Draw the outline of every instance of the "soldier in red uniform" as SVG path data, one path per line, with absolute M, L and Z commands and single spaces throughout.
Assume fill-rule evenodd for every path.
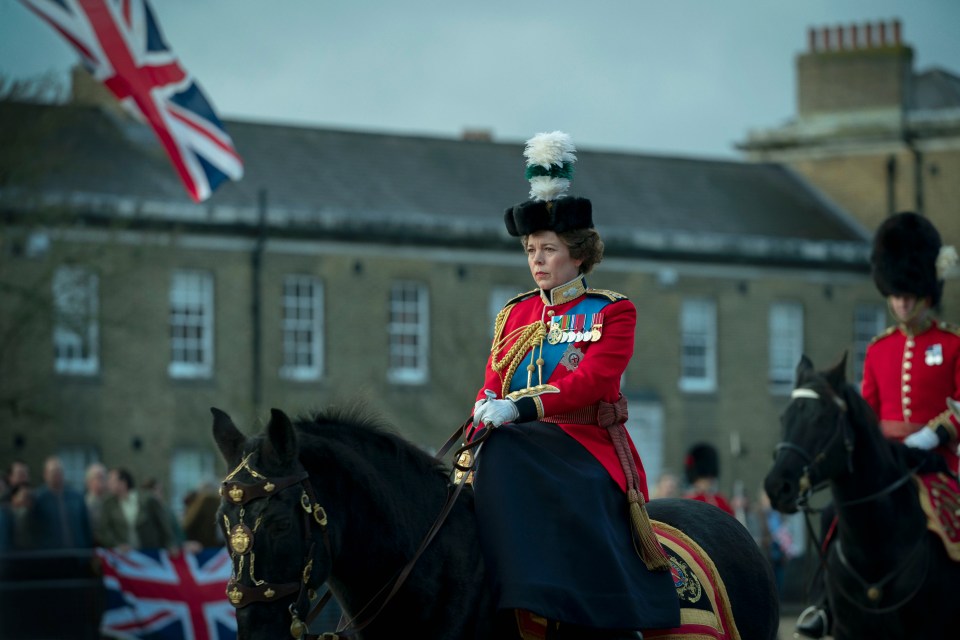
M 953 473 L 958 471 L 957 447 L 960 418 L 947 400 L 960 400 L 960 327 L 939 321 L 933 314 L 939 307 L 949 255 L 953 248 L 942 246 L 939 233 L 928 220 L 909 211 L 887 219 L 878 230 L 874 246 L 874 279 L 879 290 L 886 297 L 890 311 L 897 323 L 875 338 L 867 349 L 863 372 L 862 393 L 879 418 L 882 430 L 887 438 L 904 441 L 908 446 L 935 450 L 942 455 Z
M 862 380 L 862 395 L 877 415 L 884 435 L 914 448 L 935 451 L 943 457 L 950 472 L 958 474 L 958 432 L 960 414 L 953 402 L 960 398 L 960 328 L 937 319 L 933 313 L 938 309 L 947 272 L 955 267 L 958 255 L 952 246 L 942 246 L 940 234 L 927 219 L 913 212 L 902 212 L 885 219 L 875 234 L 871 259 L 874 282 L 886 300 L 895 324 L 873 339 L 867 349 Z M 828 634 L 831 620 L 825 600 L 819 605 L 810 607 L 802 613 L 797 625 L 798 634 L 820 639 Z M 822 517 L 826 525 L 833 523 L 832 510 L 825 510 Z M 828 541 L 830 529 L 826 528 L 824 539 Z
M 685 461 L 685 470 L 689 488 L 683 497 L 691 499 L 699 500 L 718 507 L 735 517 L 735 511 L 728 500 L 718 489 L 719 465 L 719 456 L 716 448 L 707 443 L 697 443 L 689 449 Z
M 673 627 L 680 623 L 678 604 L 668 564 L 646 516 L 647 486 L 640 457 L 624 426 L 627 415 L 625 398 L 620 393 L 620 379 L 634 351 L 636 308 L 624 294 L 589 287 L 585 277 L 603 257 L 603 243 L 593 226 L 591 203 L 588 199 L 564 196 L 576 156 L 568 135 L 555 132 L 536 136 L 525 146 L 532 199 L 510 208 L 504 213 L 508 233 L 520 238 L 537 288 L 509 300 L 496 318 L 493 342 L 474 410 L 472 439 L 483 438 L 474 479 L 478 532 L 501 623 L 526 630 L 535 621 L 549 638 L 639 638 L 637 629 Z M 640 541 L 638 553 L 633 536 Z

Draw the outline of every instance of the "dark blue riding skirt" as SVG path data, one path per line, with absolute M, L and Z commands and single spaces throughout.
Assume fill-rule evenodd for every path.
M 632 542 L 627 498 L 603 466 L 581 445 L 554 424 L 535 422 L 518 425 L 505 425 L 494 430 L 480 450 L 475 478 L 476 506 L 480 539 L 487 571 L 499 609 L 526 609 L 552 620 L 605 629 L 641 629 L 679 626 L 679 604 L 670 571 L 652 572 L 646 568 Z

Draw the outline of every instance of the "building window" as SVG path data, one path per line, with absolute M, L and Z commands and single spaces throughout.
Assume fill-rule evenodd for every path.
M 715 301 L 701 298 L 683 300 L 681 311 L 681 367 L 680 390 L 690 392 L 711 392 L 716 390 L 717 382 L 717 322 Z
M 179 448 L 174 451 L 170 463 L 170 477 L 172 481 L 168 497 L 170 506 L 178 516 L 182 517 L 184 511 L 185 499 L 190 493 L 206 485 L 207 489 L 214 490 L 218 487 L 214 456 L 210 451 L 191 448 Z
M 99 370 L 98 339 L 98 275 L 87 269 L 72 267 L 61 267 L 56 270 L 53 280 L 54 324 L 53 338 L 54 344 L 54 366 L 57 373 L 84 375 L 95 375 Z
M 171 358 L 168 370 L 171 377 L 178 378 L 202 378 L 211 376 L 213 369 L 213 276 L 205 271 L 175 271 L 172 279 L 169 298 L 170 306 L 170 339 Z
M 861 304 L 856 306 L 854 310 L 853 363 L 853 379 L 858 384 L 862 381 L 864 364 L 867 348 L 873 338 L 884 331 L 887 319 L 886 308 L 879 304 Z
M 770 306 L 768 321 L 769 339 L 769 361 L 768 380 L 771 393 L 778 394 L 788 394 L 794 388 L 796 368 L 803 354 L 803 309 L 800 303 L 775 303 Z
M 388 332 L 389 348 L 389 357 L 388 380 L 393 383 L 408 384 L 423 384 L 427 378 L 428 337 L 428 292 L 425 286 L 411 282 L 398 282 L 393 285 L 390 292 Z
M 300 381 L 317 380 L 323 375 L 323 286 L 321 281 L 314 277 L 301 275 L 288 275 L 283 279 L 282 321 L 283 364 L 280 370 L 280 376 L 287 379 Z

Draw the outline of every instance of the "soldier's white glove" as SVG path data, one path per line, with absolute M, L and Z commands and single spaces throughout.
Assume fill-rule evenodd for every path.
M 910 447 L 926 450 L 933 449 L 939 445 L 939 438 L 934 430 L 924 427 L 904 439 L 904 444 Z
M 484 402 L 476 411 L 474 415 L 474 425 L 482 424 L 492 427 L 498 427 L 503 424 L 511 422 L 519 416 L 519 412 L 514 402 L 508 399 L 492 399 Z

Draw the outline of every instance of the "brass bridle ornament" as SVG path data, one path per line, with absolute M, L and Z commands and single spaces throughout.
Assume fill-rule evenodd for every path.
M 233 570 L 226 588 L 226 594 L 231 604 L 238 609 L 257 602 L 272 602 L 297 593 L 296 598 L 289 608 L 292 617 L 290 631 L 294 638 L 303 638 L 307 626 L 301 614 L 309 611 L 310 601 L 316 598 L 317 579 L 313 574 L 313 559 L 318 531 L 329 554 L 330 545 L 327 533 L 327 514 L 314 496 L 307 472 L 270 479 L 249 466 L 252 453 L 247 455 L 221 483 L 220 496 L 229 503 L 240 506 L 238 522 L 232 524 L 227 515 L 223 515 L 227 544 L 233 563 Z M 304 558 L 300 581 L 276 584 L 256 577 L 254 542 L 263 517 L 258 517 L 251 525 L 245 522 L 246 506 L 253 501 L 263 499 L 268 500 L 285 490 L 298 486 L 301 490 L 299 502 L 303 512 L 303 530 L 305 546 L 308 550 Z M 235 479 L 242 470 L 253 479 L 249 482 L 241 482 Z M 241 583 L 246 568 L 250 584 Z

